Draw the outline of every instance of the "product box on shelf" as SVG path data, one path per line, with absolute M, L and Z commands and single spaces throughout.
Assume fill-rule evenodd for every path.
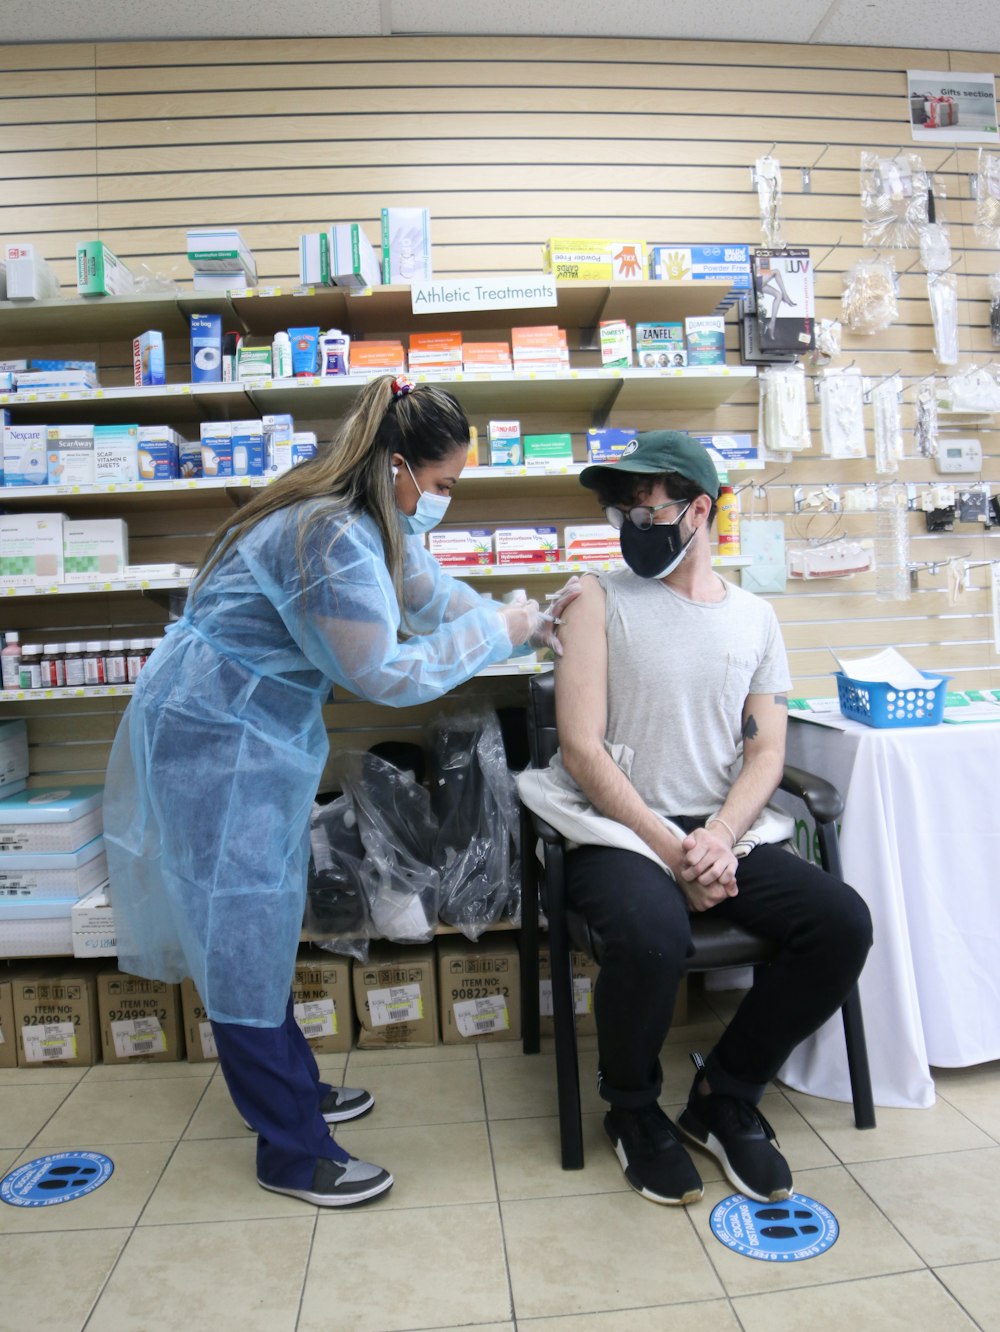
M 217 1060 L 218 1056 L 212 1025 L 193 980 L 185 977 L 180 984 L 182 1017 L 188 1063 L 197 1063 Z
M 652 247 L 650 255 L 650 278 L 656 280 L 729 281 L 732 289 L 739 291 L 750 289 L 751 283 L 750 246 L 741 244 L 680 246 L 676 245 L 657 245 Z
M 241 381 L 260 381 L 272 378 L 273 372 L 273 361 L 271 345 L 257 346 L 249 346 L 245 343 L 241 343 L 237 351 L 236 360 L 236 380 Z
M 298 1025 L 315 1053 L 338 1053 L 350 1050 L 353 1042 L 354 1020 L 351 988 L 350 961 L 321 949 L 303 948 L 298 954 L 292 986 L 293 1014 Z
M 262 426 L 264 445 L 264 466 L 266 475 L 274 477 L 290 469 L 292 465 L 292 448 L 294 429 L 294 422 L 291 413 L 265 415 L 262 419 Z
M 559 546 L 557 529 L 551 525 L 542 527 L 500 528 L 493 533 L 497 565 L 526 564 L 553 564 L 559 562 Z
M 519 421 L 498 421 L 490 420 L 487 433 L 490 453 L 490 466 L 515 466 L 523 463 L 521 429 Z
M 567 525 L 564 531 L 565 557 L 566 561 L 595 562 L 605 562 L 621 559 L 620 534 L 616 529 L 608 524 L 588 524 L 586 525 Z
M 0 852 L 18 852 L 32 854 L 60 854 L 78 851 L 100 836 L 103 830 L 103 785 L 66 788 L 35 786 L 0 801 Z M 6 753 L 9 745 L 11 770 L 28 775 L 28 761 L 25 722 L 16 720 L 0 722 L 0 792 L 2 792 Z
M 3 255 L 6 279 L 6 299 L 10 301 L 56 299 L 60 293 L 60 285 L 54 271 L 34 245 L 9 241 L 4 247 Z
M 62 905 L 64 910 L 51 914 L 70 918 L 72 904 L 107 880 L 107 860 L 103 837 L 98 836 L 74 852 L 54 853 L 34 853 L 7 851 L 0 858 L 0 897 L 9 904 L 25 905 L 32 904 Z
M 179 458 L 178 451 L 181 438 L 178 433 L 168 426 L 139 426 L 137 440 L 137 464 L 139 479 L 160 481 L 176 479 L 179 475 Z M 200 462 L 200 448 L 199 444 L 199 466 Z
M 121 295 L 134 291 L 134 278 L 128 267 L 99 240 L 78 242 L 76 248 L 77 270 L 77 289 L 80 295 Z
M 573 950 L 570 955 L 574 1000 L 575 1026 L 578 1035 L 597 1033 L 593 1007 L 593 992 L 600 969 L 598 964 L 586 953 Z M 540 1034 L 551 1036 L 554 1032 L 550 954 L 547 946 L 542 946 L 539 951 L 539 996 Z
M 0 513 L 0 587 L 33 587 L 54 585 L 63 582 L 63 527 L 66 517 L 60 513 L 44 513 L 6 514 Z
M 234 475 L 232 429 L 231 422 L 202 422 L 200 430 L 202 474 L 206 477 L 230 477 Z
M 148 386 L 157 386 L 166 384 L 164 344 L 162 331 L 146 331 L 133 340 L 133 382 L 135 387 Z
M 383 207 L 381 211 L 382 281 L 387 284 L 396 283 L 407 284 L 417 281 L 428 281 L 433 277 L 429 210 L 418 208 Z
M 571 463 L 573 459 L 572 446 L 572 435 L 568 433 L 526 435 L 523 439 L 524 459 L 525 464 L 554 463 Z
M 739 433 L 729 434 L 715 433 L 693 436 L 712 454 L 718 470 L 723 470 L 727 468 L 749 470 L 764 468 L 765 464 L 760 455 L 760 450 L 749 433 Z
M 0 1069 L 13 1068 L 17 1066 L 17 1039 L 14 1018 L 12 986 L 9 980 L 0 981 Z
M 330 237 L 328 231 L 300 234 L 299 252 L 300 284 L 304 286 L 331 285 L 330 258 Z
M 47 370 L 34 369 L 24 372 L 16 372 L 14 376 L 15 388 L 20 400 L 27 394 L 41 392 L 52 393 L 56 391 L 78 392 L 94 390 L 100 386 L 95 369 L 73 368 L 55 368 Z
M 234 275 L 236 279 L 231 284 L 233 288 L 244 285 L 252 286 L 256 284 L 257 274 L 255 259 L 239 230 L 233 227 L 189 228 L 187 232 L 187 259 L 196 272 Z
M 372 944 L 367 962 L 354 961 L 352 967 L 355 1008 L 360 1026 L 357 1043 L 358 1048 L 396 1048 L 406 1046 L 435 1046 L 438 1042 L 438 1012 L 436 988 L 436 960 L 433 945 L 400 946 L 379 942 Z
M 94 430 L 94 478 L 96 484 L 119 483 L 132 483 L 139 479 L 139 428 L 137 424 L 116 425 L 95 425 Z
M 47 469 L 49 485 L 93 485 L 95 480 L 94 425 L 47 426 Z
M 495 373 L 506 373 L 512 370 L 511 344 L 504 342 L 464 342 L 462 347 L 463 367 L 466 372 Z
M 601 239 L 556 237 L 547 241 L 543 248 L 543 270 L 553 274 L 557 280 L 590 280 L 594 281 L 641 280 L 645 278 L 646 269 L 645 242 L 632 240 L 620 241 Z
M 514 369 L 520 373 L 558 373 L 570 369 L 570 363 L 566 331 L 555 325 L 517 326 L 511 329 L 511 340 Z
M 361 289 L 381 285 L 383 278 L 380 259 L 359 223 L 332 224 L 329 234 L 329 257 L 330 279 L 335 285 L 348 288 Z
M 406 366 L 406 355 L 402 342 L 395 340 L 352 340 L 350 351 L 350 374 L 355 375 L 370 375 L 390 373 L 396 374 L 405 372 Z
M 184 1056 L 179 986 L 126 974 L 114 969 L 99 971 L 97 978 L 97 992 L 103 1059 L 106 1064 L 165 1062 L 176 1062 Z
M 85 1067 L 99 1063 L 100 1035 L 95 976 L 94 971 L 70 960 L 64 963 L 42 963 L 28 967 L 14 976 L 11 982 L 15 1028 L 17 1032 L 17 1060 L 19 1068 L 41 1065 Z
M 5 817 L 10 818 L 9 810 L 15 808 L 5 803 L 24 789 L 24 784 L 29 772 L 29 763 L 26 722 L 21 718 L 0 720 L 0 812 L 0 850 L 14 849 L 19 850 L 28 848 L 17 844 L 20 836 L 11 835 L 9 839 L 5 838 Z
M 29 486 L 46 485 L 48 476 L 48 442 L 47 427 L 43 425 L 31 425 L 3 424 L 3 476 L 5 486 Z
M 122 581 L 128 561 L 128 529 L 125 520 L 111 518 L 91 519 L 68 518 L 63 524 L 64 582 L 68 584 L 90 583 L 96 581 Z
M 466 461 L 466 465 L 470 467 L 477 467 L 479 464 L 479 446 L 478 431 L 476 427 L 469 425 L 469 441 Z
M 511 935 L 492 934 L 474 943 L 462 937 L 443 937 L 438 939 L 438 986 L 443 1044 L 461 1044 L 468 1041 L 489 1042 L 516 1040 L 521 1036 L 520 971 L 517 945 Z
M 484 528 L 463 530 L 438 528 L 428 534 L 428 550 L 441 566 L 484 566 L 493 564 L 493 534 L 491 529 Z
M 656 368 L 661 369 L 683 367 L 688 363 L 683 324 L 677 323 L 636 323 L 636 344 L 637 362 L 640 368 Z
M 105 882 L 77 901 L 71 910 L 72 943 L 74 956 L 80 958 L 98 957 L 103 958 L 114 957 L 117 953 L 117 934 L 110 900 L 107 893 L 108 886 Z
M 725 365 L 725 321 L 723 315 L 689 317 L 685 318 L 685 333 L 689 366 Z
M 190 317 L 191 383 L 210 382 L 222 382 L 222 315 L 193 313 Z
M 608 369 L 620 369 L 632 367 L 633 361 L 632 330 L 625 320 L 606 320 L 599 323 L 599 338 L 602 366 Z
M 265 468 L 264 443 L 264 428 L 262 418 L 231 421 L 231 443 L 234 476 L 263 476 Z
M 180 478 L 187 480 L 195 478 L 200 478 L 204 475 L 202 449 L 200 439 L 192 441 L 181 439 L 178 445 L 178 470 Z
M 617 461 L 627 452 L 632 453 L 637 446 L 635 430 L 609 427 L 590 427 L 587 432 L 588 459 L 592 463 L 604 463 Z
M 317 438 L 315 432 L 307 431 L 294 431 L 292 435 L 292 442 L 291 457 L 293 466 L 315 457 L 317 453 Z

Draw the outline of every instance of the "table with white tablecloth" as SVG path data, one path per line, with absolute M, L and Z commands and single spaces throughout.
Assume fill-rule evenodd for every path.
M 935 1102 L 931 1066 L 962 1067 L 1000 1058 L 1000 724 L 940 725 L 920 728 L 876 729 L 838 718 L 838 728 L 793 719 L 789 727 L 786 761 L 833 781 L 846 798 L 840 836 L 844 878 L 862 894 L 872 913 L 875 940 L 860 982 L 875 1102 L 881 1106 L 926 1107 Z M 851 1100 L 842 1026 L 839 1014 L 795 1051 L 778 1076 L 793 1088 L 834 1099 Z M 783 795 L 780 802 L 798 817 L 806 817 L 799 803 Z

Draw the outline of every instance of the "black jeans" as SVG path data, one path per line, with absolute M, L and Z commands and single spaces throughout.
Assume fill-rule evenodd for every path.
M 706 1062 L 711 1089 L 756 1102 L 793 1049 L 838 1010 L 859 975 L 873 940 L 868 906 L 851 887 L 779 846 L 758 846 L 737 865 L 738 894 L 710 909 L 780 946 L 770 963 L 756 967 L 754 983 Z M 601 968 L 594 992 L 602 1097 L 614 1105 L 636 1107 L 658 1099 L 661 1080 L 659 1058 L 691 947 L 688 902 L 675 881 L 653 861 L 635 852 L 585 845 L 567 856 L 567 899 L 569 907 L 584 917 L 601 940 Z

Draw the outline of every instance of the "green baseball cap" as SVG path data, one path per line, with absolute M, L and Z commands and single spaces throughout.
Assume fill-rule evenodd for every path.
M 601 475 L 612 471 L 651 475 L 673 472 L 695 483 L 714 500 L 719 497 L 719 477 L 711 458 L 703 445 L 686 432 L 660 430 L 640 433 L 626 445 L 623 454 L 614 462 L 593 464 L 585 468 L 580 475 L 581 485 L 591 489 L 597 489 Z

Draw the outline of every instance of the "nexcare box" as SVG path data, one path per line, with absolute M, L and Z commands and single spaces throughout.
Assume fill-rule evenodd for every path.
M 7 424 L 2 426 L 3 436 L 3 473 L 5 486 L 37 486 L 46 484 L 48 473 L 48 442 L 47 427 L 43 425 L 13 425 Z
M 67 520 L 63 514 L 51 513 L 34 513 L 30 514 L 0 514 L 0 587 L 30 587 L 55 585 L 63 582 L 63 524 Z
M 217 314 L 199 314 L 195 313 L 190 316 L 191 362 L 191 383 L 206 382 L 222 382 L 222 316 Z
M 137 460 L 139 479 L 160 481 L 176 479 L 179 475 L 179 461 L 178 450 L 181 437 L 169 426 L 140 426 L 138 430 L 137 447 Z
M 94 425 L 89 425 L 47 426 L 48 470 L 48 484 L 63 486 L 94 485 L 95 478 Z
M 360 225 L 355 222 L 331 225 L 329 236 L 329 250 L 330 280 L 338 286 L 359 289 L 380 285 L 382 281 L 382 270 L 378 256 Z
M 519 564 L 550 564 L 559 562 L 559 546 L 557 529 L 552 526 L 524 528 L 498 528 L 495 533 L 496 562 L 500 565 Z
M 432 277 L 430 215 L 427 209 L 383 207 L 381 212 L 382 224 L 382 282 L 410 284 L 414 281 L 429 281 Z
M 203 477 L 230 477 L 234 475 L 233 467 L 232 426 L 230 422 L 202 422 L 200 430 L 201 463 Z
M 128 536 L 127 525 L 122 519 L 67 519 L 63 526 L 64 568 L 64 582 L 68 584 L 93 582 L 97 580 L 122 580 L 128 560 Z
M 134 280 L 130 271 L 101 241 L 79 241 L 76 248 L 77 264 L 77 288 L 80 295 L 118 295 L 134 291 Z
M 441 566 L 484 566 L 493 564 L 492 529 L 438 530 L 428 533 L 428 549 Z
M 136 482 L 139 477 L 138 443 L 139 429 L 137 424 L 99 425 L 94 427 L 94 478 L 96 484 Z
M 617 461 L 627 452 L 632 453 L 637 446 L 635 429 L 605 428 L 588 428 L 587 435 L 588 456 L 591 463 Z

